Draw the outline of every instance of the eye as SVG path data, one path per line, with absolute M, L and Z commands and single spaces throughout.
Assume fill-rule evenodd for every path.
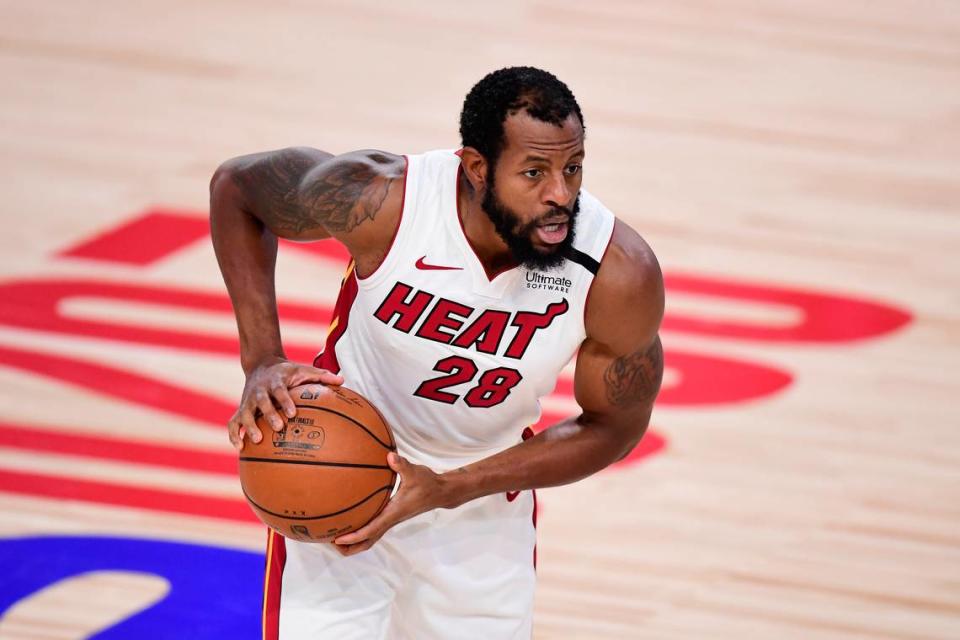
M 529 178 L 536 178 L 540 177 L 543 173 L 541 169 L 529 169 L 522 171 L 523 175 Z
M 572 164 L 565 168 L 568 175 L 575 175 L 582 170 L 582 165 L 578 164 Z

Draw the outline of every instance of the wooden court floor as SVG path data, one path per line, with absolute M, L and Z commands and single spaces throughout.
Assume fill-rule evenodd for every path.
M 253 2 L 32 2 L 0 0 L 0 424 L 0 639 L 218 638 L 227 632 L 181 627 L 185 611 L 244 623 L 229 637 L 256 638 L 264 533 L 242 501 L 223 425 L 242 387 L 232 319 L 206 232 L 207 181 L 219 161 L 242 153 L 302 143 L 336 152 L 371 147 L 406 153 L 457 145 L 456 117 L 465 91 L 488 70 L 518 63 L 546 67 L 570 84 L 584 109 L 588 131 L 585 185 L 650 241 L 667 275 L 666 382 L 649 434 L 630 460 L 575 485 L 541 492 L 535 638 L 955 640 L 960 633 L 960 2 L 949 0 L 844 3 L 809 0 L 521 2 Z M 324 244 L 282 247 L 278 278 L 284 331 L 290 354 L 306 360 L 321 343 L 343 266 L 343 252 Z M 567 373 L 543 405 L 545 422 L 574 412 Z

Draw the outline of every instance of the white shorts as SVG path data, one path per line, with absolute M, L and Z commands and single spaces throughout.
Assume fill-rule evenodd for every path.
M 344 558 L 329 544 L 301 543 L 270 532 L 264 602 L 264 640 L 377 640 L 473 640 L 530 639 L 532 631 L 532 611 L 535 583 L 535 494 L 524 490 L 511 501 L 502 493 L 474 500 L 456 509 L 431 511 L 393 527 L 370 550 Z

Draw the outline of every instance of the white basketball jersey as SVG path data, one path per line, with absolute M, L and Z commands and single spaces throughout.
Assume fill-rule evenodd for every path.
M 401 219 L 393 242 L 382 264 L 367 278 L 359 278 L 351 267 L 345 277 L 324 351 L 317 358 L 316 365 L 342 373 L 346 385 L 374 402 L 393 428 L 400 455 L 441 472 L 486 457 L 519 443 L 524 429 L 540 419 L 540 399 L 552 391 L 559 373 L 585 339 L 584 312 L 591 283 L 612 235 L 615 216 L 596 199 L 582 189 L 573 247 L 562 266 L 546 272 L 517 267 L 489 278 L 466 237 L 459 216 L 457 195 L 460 158 L 452 151 L 435 151 L 408 157 Z

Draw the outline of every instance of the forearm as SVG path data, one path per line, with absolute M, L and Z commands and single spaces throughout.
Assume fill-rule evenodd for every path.
M 210 190 L 210 214 L 211 236 L 218 263 L 234 309 L 239 333 L 242 365 L 247 375 L 258 364 L 272 357 L 283 357 L 276 303 L 274 276 L 277 248 L 277 238 L 258 218 L 245 209 L 243 197 L 233 180 L 229 168 L 222 167 L 212 178 Z
M 599 471 L 628 454 L 641 438 L 650 414 L 632 423 L 610 424 L 591 423 L 584 415 L 573 417 L 558 423 L 522 443 L 489 457 L 441 475 L 447 507 L 454 507 L 476 498 L 498 493 L 563 485 L 577 481 Z

